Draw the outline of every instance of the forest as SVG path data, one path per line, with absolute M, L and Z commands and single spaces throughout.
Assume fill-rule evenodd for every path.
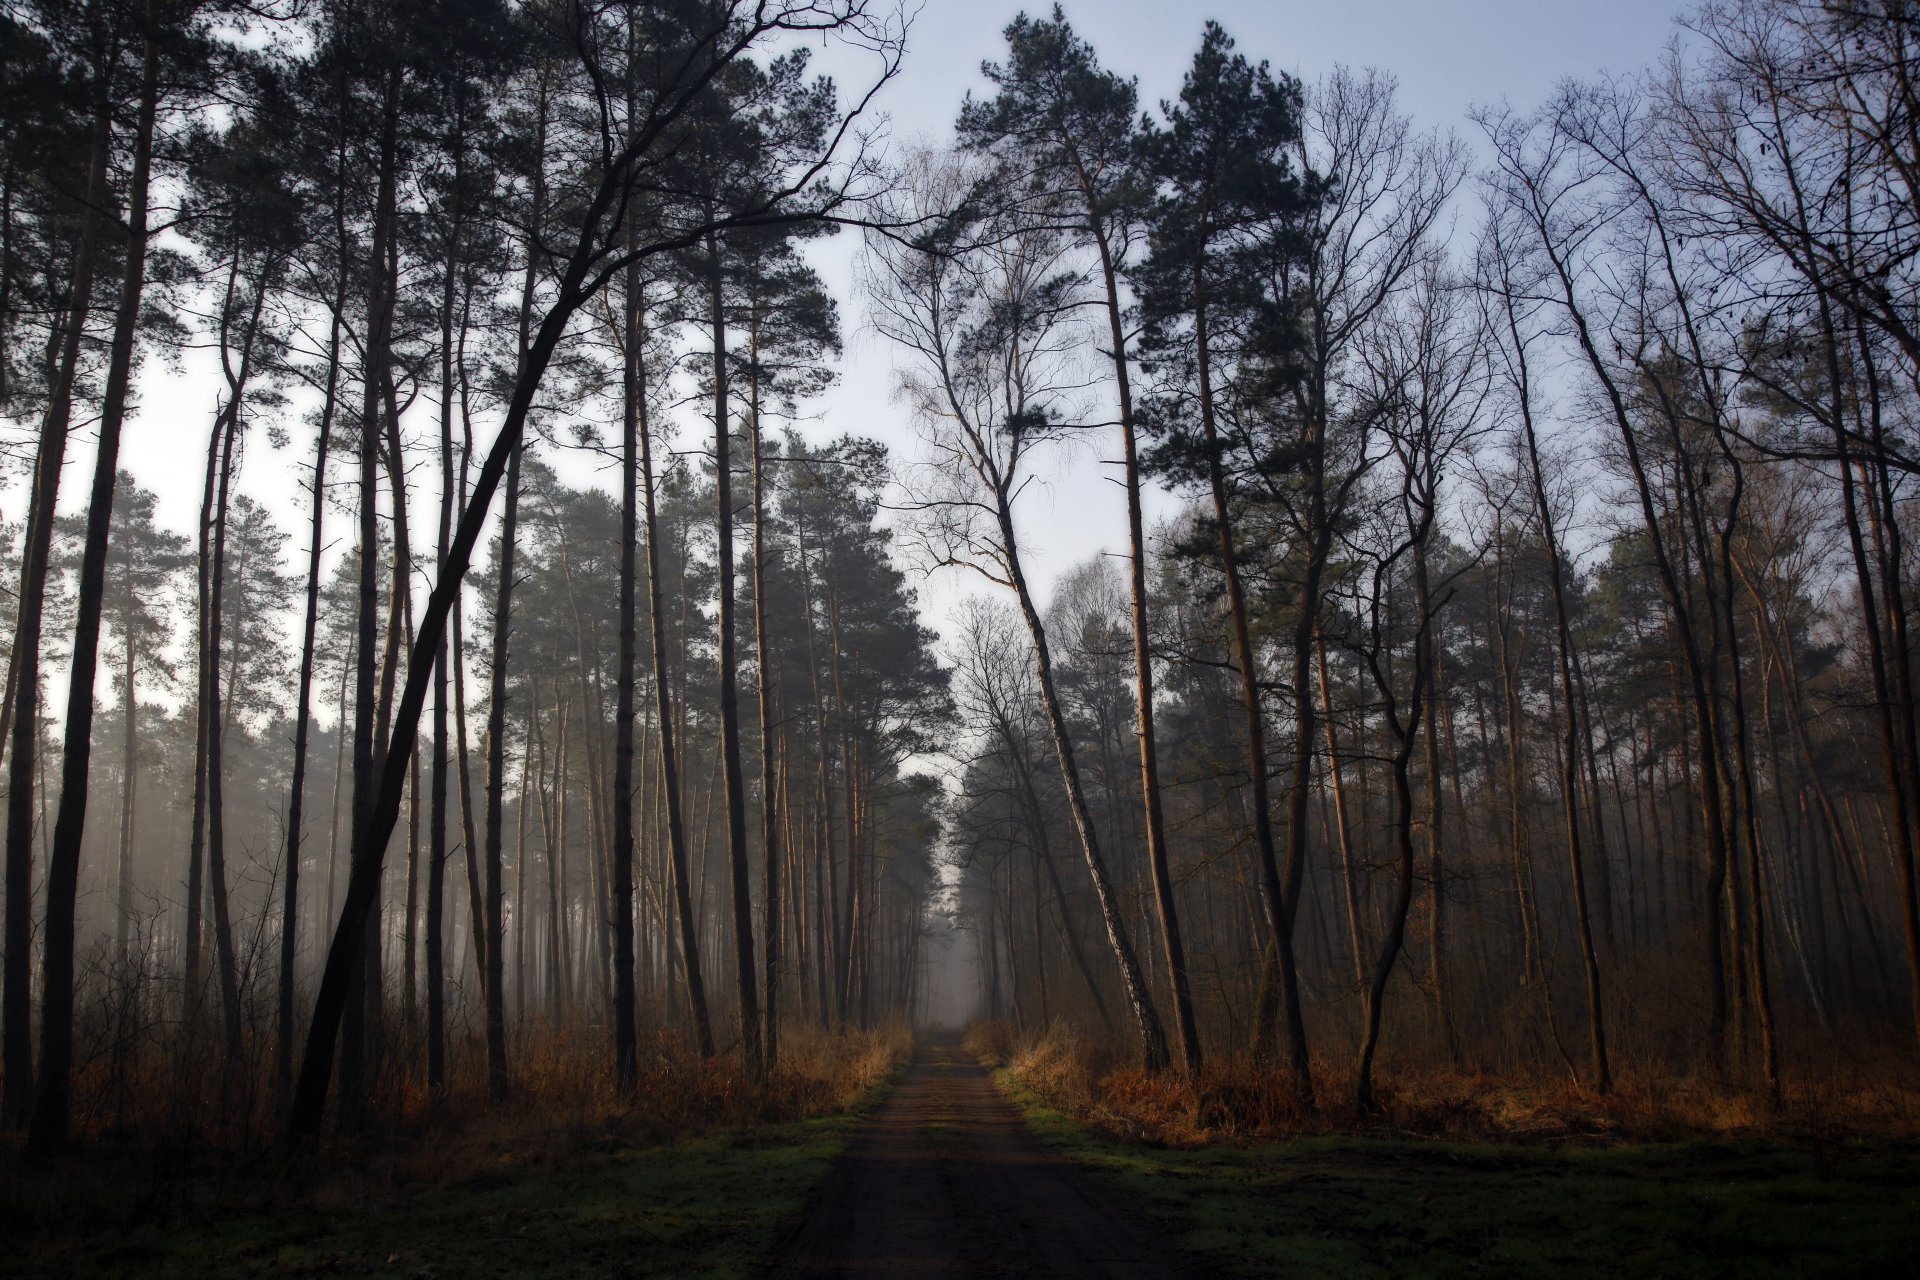
M 1920 559 L 1909 548 L 1920 431 L 1920 15 L 1912 0 L 1702 0 L 1644 69 L 1562 81 L 1542 102 L 1477 104 L 1461 130 L 1414 118 L 1389 67 L 1290 74 L 1200 14 L 1163 100 L 1057 7 L 1014 17 L 934 139 L 891 131 L 887 105 L 915 91 L 916 9 L 886 0 L 7 0 L 0 13 L 0 465 L 5 853 L 0 1030 L 0 1214 L 41 1248 L 0 1266 L 90 1276 L 102 1232 L 173 1250 L 271 1167 L 283 1215 L 329 1178 L 401 1198 L 471 1173 L 577 1208 L 598 1168 L 632 1201 L 697 1184 L 706 1225 L 633 1228 L 668 1253 L 444 1266 L 460 1274 L 674 1274 L 731 1230 L 752 1236 L 718 1271 L 851 1275 L 841 1217 L 898 1194 L 862 1153 L 915 1088 L 1038 1143 L 1123 1202 L 1135 1149 L 1262 1152 L 1300 1141 L 1507 1145 L 1587 1139 L 1627 1161 L 1685 1139 L 1792 1166 L 1807 1135 L 1874 1225 L 1817 1247 L 1835 1273 L 1919 1265 L 1920 967 Z M 425 1273 L 377 1232 L 343 1244 L 314 1218 L 297 1240 L 175 1255 L 153 1274 Z M 1020 1274 L 1174 1275 L 1174 1254 L 1218 1248 L 1167 1224 L 1200 1211 L 1156 1202 L 1130 1268 L 1031 1257 Z M 892 396 L 850 415 L 834 390 L 853 342 L 882 352 Z M 1115 532 L 1098 555 L 1063 566 L 1049 525 L 1092 518 Z M 716 1142 L 706 1174 L 650 1154 L 660 1143 Z M 1002 1167 L 935 1134 L 926 1166 Z M 1098 1247 L 1138 1227 L 1086 1218 L 1061 1238 Z M 171 462 L 138 475 L 120 445 L 144 434 Z M 1816 1212 L 1766 1229 L 1817 1236 Z

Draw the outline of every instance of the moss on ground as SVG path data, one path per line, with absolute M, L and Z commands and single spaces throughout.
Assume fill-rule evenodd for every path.
M 1920 1150 L 1865 1144 L 1819 1147 L 1753 1140 L 1575 1147 L 1502 1146 L 1368 1138 L 1312 1138 L 1266 1145 L 1168 1149 L 1126 1143 L 1060 1114 L 1001 1070 L 996 1077 L 1038 1135 L 1079 1163 L 1114 1201 L 1149 1213 L 1176 1244 L 1218 1274 L 1241 1276 L 1311 1275 L 1331 1280 L 1389 1276 L 1769 1276 L 1920 1276 Z

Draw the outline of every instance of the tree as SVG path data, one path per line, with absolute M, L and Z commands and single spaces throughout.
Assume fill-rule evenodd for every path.
M 169 13 L 170 24 L 164 28 L 150 11 L 139 24 L 140 75 L 126 203 L 122 277 L 102 404 L 76 613 L 63 750 L 61 799 L 49 849 L 42 1014 L 43 1041 L 29 1130 L 29 1154 L 46 1160 L 65 1148 L 70 1120 L 74 984 L 74 910 L 89 780 L 95 672 L 120 433 L 129 397 L 150 233 L 149 204 L 163 60 L 175 44 L 192 42 L 194 12 Z M 54 489 L 50 482 L 43 491 L 50 503 Z
M 837 124 L 815 149 L 800 148 L 789 159 L 785 179 L 722 210 L 701 210 L 676 226 L 662 226 L 648 245 L 621 247 L 625 224 L 620 212 L 658 168 L 663 147 L 670 153 L 688 122 L 689 105 L 704 85 L 775 33 L 813 31 L 845 38 L 882 56 L 882 83 L 896 67 L 899 33 L 859 8 L 809 5 L 724 12 L 717 24 L 691 26 L 682 33 L 687 57 L 668 81 L 646 95 L 644 125 L 617 148 L 608 138 L 590 178 L 578 204 L 557 282 L 515 378 L 503 426 L 475 481 L 437 584 L 421 613 L 406 681 L 394 717 L 379 793 L 362 829 L 369 850 L 381 849 L 395 822 L 428 684 L 430 661 L 418 660 L 436 647 L 492 501 L 517 447 L 537 388 L 575 314 L 634 257 L 642 258 L 700 243 L 719 227 L 831 218 L 857 196 L 866 171 L 840 154 L 865 100 L 843 111 Z M 322 1118 L 338 1019 L 345 1005 L 351 957 L 362 943 L 380 871 L 379 852 L 355 861 L 341 921 L 327 958 L 289 1126 L 295 1135 L 312 1135 Z M 590 46 L 577 41 L 570 47 L 591 59 Z
M 1192 385 L 1230 615 L 1242 693 L 1255 846 L 1287 1023 L 1287 1064 L 1296 1092 L 1311 1107 L 1313 1090 L 1292 932 L 1271 826 L 1264 713 L 1229 500 L 1215 396 L 1214 310 L 1238 273 L 1232 241 L 1255 225 L 1282 222 L 1298 198 L 1287 152 L 1297 137 L 1298 90 L 1230 52 L 1234 44 L 1219 25 L 1209 22 L 1177 105 L 1166 108 L 1167 127 L 1146 139 L 1154 174 L 1166 190 L 1155 209 L 1154 242 L 1142 283 L 1145 308 L 1162 321 L 1190 315 Z M 1154 340 L 1163 348 L 1176 341 L 1164 331 Z
M 747 419 L 754 532 L 752 570 L 759 748 L 764 902 L 763 906 L 765 1050 L 768 1071 L 777 1065 L 782 904 L 778 761 L 775 720 L 778 676 L 769 613 L 769 563 L 777 546 L 770 535 L 769 462 L 765 452 L 764 414 L 779 410 L 792 413 L 794 401 L 823 389 L 829 375 L 819 361 L 840 348 L 836 306 L 817 275 L 799 259 L 789 239 L 752 247 L 738 275 L 747 345 L 740 372 L 747 387 Z
M 1096 252 L 1118 403 L 1129 536 L 1131 611 L 1139 749 L 1146 842 L 1183 1066 L 1190 1073 L 1198 1072 L 1202 1058 L 1172 882 L 1160 791 L 1154 718 L 1154 675 L 1150 649 L 1138 436 L 1120 282 L 1138 236 L 1150 181 L 1142 169 L 1136 128 L 1137 94 L 1134 82 L 1100 68 L 1091 46 L 1074 33 L 1057 4 L 1049 21 L 1018 17 L 1005 31 L 1010 61 L 982 68 L 999 95 L 984 104 L 969 100 L 962 108 L 959 131 L 964 146 L 1005 152 L 1016 183 L 1039 183 L 1049 207 L 1061 203 L 1075 212 L 1078 234 Z
M 1031 453 L 1058 435 L 1064 375 L 1058 360 L 1071 338 L 1078 285 L 1064 261 L 1068 248 L 1060 233 L 1028 222 L 988 221 L 980 226 L 955 218 L 911 245 L 881 238 L 872 244 L 870 289 L 880 330 L 911 353 L 918 365 L 902 382 L 934 461 L 913 483 L 911 502 L 920 522 L 915 534 L 921 553 L 932 566 L 964 567 L 1013 592 L 1028 626 L 1041 696 L 1079 841 L 1149 1069 L 1159 1070 L 1169 1061 L 1164 1031 L 1120 911 L 1055 685 L 1047 636 L 1023 568 L 1015 519 L 1015 501 L 1030 479 Z M 910 176 L 911 218 L 944 218 L 977 191 L 980 175 L 924 155 Z
M 31 983 L 33 796 L 36 772 L 41 628 L 58 490 L 94 287 L 111 155 L 111 131 L 124 33 L 101 8 L 89 7 L 83 26 L 88 57 L 83 65 L 91 116 L 84 194 L 79 203 L 80 230 L 70 260 L 70 283 L 48 347 L 60 352 L 50 369 L 27 513 L 7 696 L 9 796 L 5 860 L 6 899 L 4 995 L 0 1015 L 0 1040 L 4 1040 L 4 1092 L 0 1105 L 6 1122 L 16 1129 L 26 1122 L 33 1095 Z M 13 247 L 14 216 L 6 218 L 9 250 Z M 146 58 L 155 56 L 148 40 Z

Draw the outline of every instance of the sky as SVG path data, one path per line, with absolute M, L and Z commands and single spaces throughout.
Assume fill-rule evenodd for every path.
M 1311 83 L 1337 66 L 1381 68 L 1399 80 L 1401 109 L 1423 130 L 1437 128 L 1473 143 L 1480 131 L 1467 116 L 1475 107 L 1507 101 L 1523 111 L 1542 101 L 1564 78 L 1635 71 L 1657 60 L 1675 34 L 1674 18 L 1687 7 L 1675 0 L 1614 0 L 1606 5 L 1564 0 L 1332 0 L 1247 0 L 1190 7 L 1147 0 L 1084 0 L 1063 5 L 1067 18 L 1109 69 L 1138 78 L 1143 109 L 1176 95 L 1206 19 L 1218 21 L 1236 39 L 1240 53 Z M 1017 13 L 1039 7 L 1014 0 L 928 0 L 913 22 L 902 76 L 883 103 L 899 140 L 945 142 L 964 94 L 986 90 L 979 64 L 1004 56 L 1003 28 Z M 1125 499 L 1116 480 L 1117 431 L 1107 431 L 1043 465 L 1049 484 L 1027 491 L 1022 550 L 1030 577 L 1044 590 L 1060 573 L 1100 554 L 1125 553 Z M 891 397 L 896 355 L 885 340 L 861 329 L 857 301 L 852 303 L 841 380 L 821 405 L 820 434 L 869 434 L 905 451 L 914 447 L 913 429 Z M 920 581 L 923 615 L 939 630 L 962 595 L 987 588 L 965 570 L 948 569 Z M 849 276 L 859 243 L 844 235 L 824 245 L 815 259 L 828 278 Z M 1163 493 L 1148 495 L 1147 525 L 1176 511 L 1181 500 Z M 1097 404 L 1099 420 L 1111 420 L 1112 410 Z
M 1637 70 L 1655 60 L 1675 33 L 1678 0 L 1477 0 L 1471 4 L 1406 0 L 1240 0 L 1190 8 L 1160 0 L 1076 0 L 1065 14 L 1107 67 L 1139 78 L 1143 106 L 1174 95 L 1207 18 L 1217 20 L 1237 39 L 1240 51 L 1310 83 L 1337 65 L 1381 68 L 1398 77 L 1402 107 L 1420 127 L 1454 131 L 1472 143 L 1471 108 L 1504 100 L 1523 110 L 1539 102 L 1565 77 Z M 979 64 L 1003 54 L 1002 28 L 1025 6 L 1012 0 L 924 0 L 912 23 L 902 73 L 880 96 L 892 139 L 903 144 L 944 142 L 964 93 L 984 90 Z M 160 496 L 159 518 L 169 527 L 190 532 L 197 517 L 207 432 L 217 405 L 218 382 L 209 361 L 191 355 L 177 372 L 150 361 L 142 374 L 140 403 L 124 434 L 121 464 Z M 1095 555 L 1125 551 L 1124 499 L 1107 465 L 1119 442 L 1103 437 L 1046 463 L 1046 484 L 1029 492 L 1022 520 L 1028 571 L 1043 592 L 1059 573 Z M 816 264 L 842 301 L 845 348 L 839 381 L 815 406 L 802 431 L 819 440 L 848 433 L 873 436 L 910 459 L 916 442 L 913 427 L 892 397 L 895 354 L 868 328 L 851 285 L 859 238 L 845 233 L 812 249 Z M 287 567 L 304 562 L 306 514 L 302 488 L 311 450 L 298 434 L 290 449 L 274 450 L 256 436 L 237 482 L 240 489 L 266 504 L 289 534 Z M 939 630 L 961 595 L 983 588 L 961 570 L 947 570 L 919 581 L 924 619 Z M 73 511 L 83 506 L 91 468 L 90 437 L 70 452 L 61 505 Z M 608 485 L 612 478 L 582 458 L 561 467 L 574 482 Z M 1154 494 L 1148 504 L 1149 524 L 1178 506 L 1170 495 Z M 3 495 L 11 516 L 24 504 L 24 484 Z M 343 541 L 348 520 L 334 512 L 331 527 Z

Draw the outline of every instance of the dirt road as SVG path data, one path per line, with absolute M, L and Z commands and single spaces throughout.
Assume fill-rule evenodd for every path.
M 963 1051 L 954 1037 L 923 1039 L 906 1074 L 858 1131 L 771 1274 L 784 1280 L 823 1280 L 827 1277 L 1110 1277 L 1116 1280 L 1152 1280 L 1189 1274 L 1185 1265 L 1156 1243 L 1142 1226 L 1097 1199 L 1068 1160 L 1041 1145 L 982 1068 Z

